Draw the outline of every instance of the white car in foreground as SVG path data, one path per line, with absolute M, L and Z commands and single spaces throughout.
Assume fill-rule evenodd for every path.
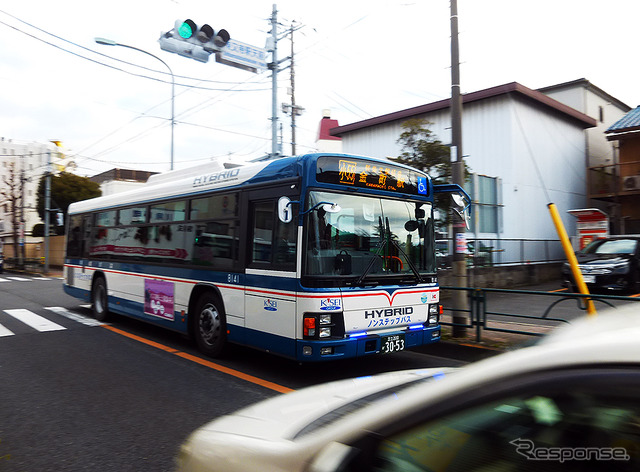
M 177 460 L 180 472 L 239 471 L 309 471 L 314 472 L 345 471 L 417 471 L 640 470 L 640 308 L 639 304 L 627 310 L 600 314 L 597 319 L 585 319 L 566 329 L 560 329 L 537 345 L 504 354 L 457 369 L 430 369 L 396 372 L 323 384 L 273 398 L 217 419 L 194 432 L 182 447 Z

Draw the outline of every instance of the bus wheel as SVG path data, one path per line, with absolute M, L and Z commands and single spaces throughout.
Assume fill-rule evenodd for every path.
M 95 319 L 99 321 L 106 321 L 109 315 L 108 306 L 108 299 L 107 295 L 106 282 L 103 277 L 98 277 L 94 282 L 92 288 L 92 308 Z
M 195 314 L 194 327 L 194 333 L 197 345 L 200 351 L 206 355 L 212 357 L 217 357 L 222 353 L 226 343 L 226 326 L 225 317 L 222 306 L 218 299 L 212 293 L 205 293 L 200 297 Z

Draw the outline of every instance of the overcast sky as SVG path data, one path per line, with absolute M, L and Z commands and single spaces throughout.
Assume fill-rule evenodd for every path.
M 161 171 L 169 170 L 171 85 L 164 66 L 154 58 L 127 48 L 100 46 L 93 39 L 102 36 L 152 53 L 168 63 L 176 76 L 175 169 L 181 169 L 219 158 L 238 160 L 261 156 L 271 151 L 271 80 L 268 72 L 254 74 L 214 62 L 202 63 L 160 50 L 157 40 L 161 33 L 171 29 L 176 19 L 185 18 L 228 30 L 232 38 L 262 48 L 269 33 L 273 1 L 249 0 L 218 2 L 195 0 L 111 0 L 105 3 L 83 0 L 0 0 L 0 136 L 19 142 L 62 141 L 66 154 L 74 156 L 80 175 L 91 175 L 116 167 Z M 290 55 L 291 43 L 284 31 L 295 21 L 295 79 L 296 103 L 306 109 L 297 126 L 297 153 L 313 151 L 323 109 L 328 109 L 341 125 L 450 97 L 450 4 L 448 0 L 390 1 L 368 0 L 280 0 L 277 5 L 280 24 L 279 59 Z M 535 2 L 506 0 L 458 0 L 462 90 L 463 94 L 514 81 L 534 89 L 583 77 L 633 108 L 640 103 L 640 63 L 637 59 L 637 25 L 640 14 L 639 0 L 539 0 Z M 279 72 L 278 103 L 289 102 L 290 70 Z M 290 153 L 290 118 L 281 115 L 285 153 Z

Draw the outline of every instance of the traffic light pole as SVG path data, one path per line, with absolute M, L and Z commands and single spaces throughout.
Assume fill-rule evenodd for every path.
M 127 48 L 141 52 L 154 58 L 161 62 L 168 69 L 172 79 L 171 102 L 171 134 L 170 157 L 170 170 L 174 170 L 174 139 L 175 117 L 175 78 L 172 70 L 167 63 L 160 58 L 149 52 L 133 46 L 122 44 L 112 40 L 101 38 L 95 38 L 96 43 L 103 45 L 118 46 Z

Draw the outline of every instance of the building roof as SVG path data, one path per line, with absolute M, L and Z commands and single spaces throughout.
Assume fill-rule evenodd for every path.
M 620 100 L 612 96 L 603 90 L 593 84 L 588 80 L 584 78 L 571 81 L 545 87 L 537 89 L 542 93 L 546 93 L 574 88 L 578 86 L 581 86 L 587 89 L 606 100 L 614 104 L 619 108 L 627 112 L 632 108 Z
M 510 83 L 462 95 L 463 104 L 471 103 L 504 95 L 515 95 L 530 101 L 564 117 L 575 121 L 584 128 L 596 127 L 596 120 L 556 100 L 549 97 L 538 91 L 530 89 L 516 82 Z M 358 122 L 334 128 L 330 130 L 331 136 L 340 136 L 347 133 L 400 120 L 405 120 L 419 115 L 450 108 L 450 98 L 383 115 Z
M 640 130 L 640 105 L 638 107 L 632 110 L 608 128 L 604 133 L 615 133 L 628 132 Z

